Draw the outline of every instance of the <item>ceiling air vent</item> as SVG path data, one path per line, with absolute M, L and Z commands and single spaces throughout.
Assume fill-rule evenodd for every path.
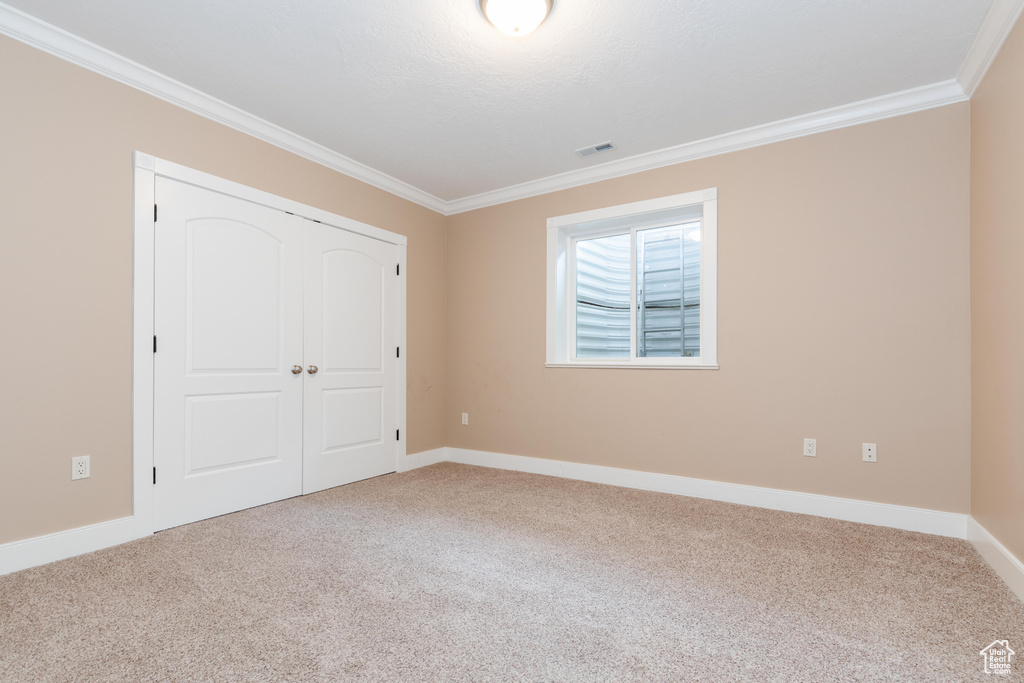
M 609 141 L 588 147 L 575 150 L 576 154 L 583 158 L 596 154 L 608 151 L 615 149 L 615 145 Z

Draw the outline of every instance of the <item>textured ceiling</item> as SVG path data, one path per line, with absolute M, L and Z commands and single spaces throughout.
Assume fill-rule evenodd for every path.
M 550 18 L 533 34 L 520 40 L 503 37 L 482 17 L 475 0 L 175 0 L 166 3 L 131 0 L 3 0 L 10 5 L 441 198 L 455 199 L 751 126 L 954 78 L 992 0 L 557 0 Z M 583 161 L 572 150 L 612 139 L 618 149 Z

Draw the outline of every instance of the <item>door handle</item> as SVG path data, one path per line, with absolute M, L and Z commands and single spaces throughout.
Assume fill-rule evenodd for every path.
M 316 374 L 318 371 L 318 367 L 315 365 L 309 365 L 307 370 L 309 374 Z
M 292 369 L 291 370 L 292 374 L 296 375 L 301 374 L 303 368 L 299 365 L 293 365 Z

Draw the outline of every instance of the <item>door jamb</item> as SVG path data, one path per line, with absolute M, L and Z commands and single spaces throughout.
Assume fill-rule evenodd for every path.
M 399 438 L 397 443 L 395 468 L 399 471 L 406 452 L 406 281 L 407 237 L 388 231 L 164 160 L 138 151 L 134 151 L 133 260 L 133 499 L 135 539 L 151 535 L 155 530 L 153 474 L 154 458 L 154 361 L 153 357 L 155 274 L 155 182 L 158 175 L 286 212 L 333 227 L 394 244 L 398 247 L 398 343 L 401 351 L 395 361 L 397 365 Z

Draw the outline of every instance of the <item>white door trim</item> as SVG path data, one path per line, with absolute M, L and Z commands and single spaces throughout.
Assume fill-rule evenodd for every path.
M 407 416 L 406 394 L 407 390 L 406 380 L 407 362 L 407 334 L 406 321 L 407 299 L 407 246 L 403 235 L 403 242 L 398 244 L 397 257 L 399 271 L 398 292 L 396 299 L 397 313 L 399 321 L 396 342 L 400 350 L 397 360 L 398 385 L 397 420 L 397 426 L 400 431 L 396 453 L 395 472 L 402 472 L 402 463 L 406 460 L 407 444 L 406 424 Z
M 406 327 L 405 304 L 406 267 L 405 262 L 407 240 L 405 236 L 350 219 L 136 151 L 134 157 L 133 346 L 133 504 L 136 539 L 154 534 L 153 449 L 153 410 L 154 398 L 153 365 L 155 253 L 154 230 L 155 180 L 158 175 L 289 213 L 333 227 L 398 245 L 400 272 L 398 312 L 398 339 L 402 350 L 398 366 L 398 426 L 400 433 L 396 459 L 396 470 L 402 461 L 406 448 Z
M 152 480 L 154 463 L 153 445 L 154 441 L 154 361 L 153 357 L 155 276 L 155 241 L 153 207 L 155 203 L 155 158 L 135 151 L 134 158 L 134 196 L 133 315 L 133 514 L 135 521 L 135 539 L 150 535 L 155 531 L 154 496 Z

